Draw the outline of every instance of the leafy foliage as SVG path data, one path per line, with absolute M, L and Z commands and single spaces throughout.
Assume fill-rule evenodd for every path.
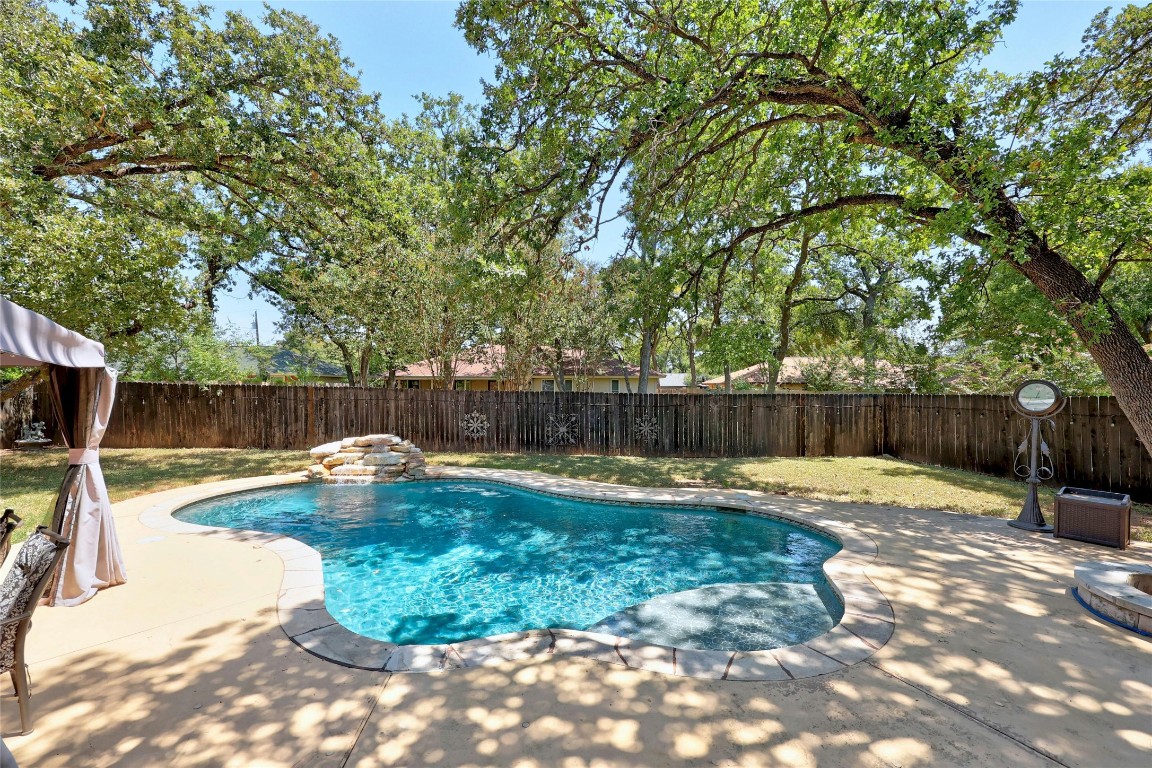
M 36 0 L 4 0 L 0 17 L 0 245 L 7 292 L 15 300 L 109 343 L 114 350 L 142 331 L 179 332 L 188 327 L 197 292 L 183 276 L 182 268 L 199 268 L 206 305 L 233 265 L 252 258 L 276 229 L 319 227 L 318 213 L 347 218 L 363 200 L 354 161 L 374 127 L 375 100 L 362 92 L 335 42 L 300 15 L 268 8 L 261 27 L 240 13 L 227 13 L 222 28 L 211 26 L 207 7 L 189 8 L 177 0 L 92 0 L 84 5 L 81 22 L 64 19 Z
M 232 333 L 220 335 L 206 322 L 191 331 L 184 333 L 150 331 L 140 335 L 134 352 L 113 360 L 125 380 L 161 381 L 238 382 L 246 378 L 241 355 L 246 346 Z
M 890 228 L 918 227 L 935 247 L 968 243 L 982 267 L 1023 275 L 1094 359 L 1141 435 L 1152 443 L 1152 362 L 1134 335 L 1134 315 L 1107 283 L 1120 267 L 1148 263 L 1147 223 L 1152 190 L 1141 154 L 1148 142 L 1148 9 L 1098 17 L 1077 60 L 1059 61 L 1030 79 L 1005 77 L 976 68 L 1015 13 L 1016 2 L 834 2 L 806 0 L 769 5 L 748 1 L 607 0 L 590 5 L 559 2 L 516 3 L 470 0 L 458 12 L 458 22 L 472 44 L 500 61 L 484 118 L 493 143 L 533 148 L 533 165 L 517 167 L 519 183 L 489 190 L 516 227 L 555 228 L 568 221 L 586 225 L 620 175 L 626 177 L 630 216 L 642 233 L 658 226 L 700 243 L 687 271 L 695 276 L 733 263 L 748 244 L 754 249 L 803 220 L 822 232 L 864 216 Z

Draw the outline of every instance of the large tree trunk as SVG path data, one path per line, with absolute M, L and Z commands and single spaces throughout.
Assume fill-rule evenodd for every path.
M 456 370 L 455 358 L 440 357 L 441 374 L 440 378 L 441 384 L 441 388 L 445 390 L 454 390 Z
M 373 349 L 370 344 L 366 344 L 360 353 L 358 363 L 359 366 L 357 374 L 357 385 L 361 387 L 367 387 L 370 373 L 370 361 Z
M 785 289 L 781 309 L 779 329 L 779 344 L 772 354 L 775 361 L 770 367 L 766 391 L 772 394 L 776 391 L 779 375 L 790 348 L 790 335 L 792 311 L 795 305 L 795 293 L 803 285 L 805 278 L 805 268 L 810 256 L 810 248 L 813 235 L 805 229 L 801 237 L 799 253 L 789 282 Z
M 1121 408 L 1127 416 L 1146 452 L 1152 455 L 1152 360 L 1137 337 L 1093 283 L 1076 267 L 1034 231 L 1014 201 L 1001 188 L 988 218 L 1008 236 L 1008 242 L 1022 246 L 1026 261 L 1007 255 L 1008 263 L 1031 281 L 1071 325 L 1099 367 Z M 977 204 L 986 204 L 978 178 L 956 170 L 958 163 L 942 163 L 940 158 L 957 158 L 960 154 L 954 142 L 944 141 L 937 146 L 897 147 L 900 151 L 924 163 L 952 188 Z M 987 235 L 966 238 L 975 245 L 986 246 Z
M 1029 279 L 1071 325 L 1099 367 L 1121 408 L 1127 416 L 1146 452 L 1152 455 L 1152 360 L 1137 337 L 1093 283 L 1076 267 L 1034 231 L 1014 201 L 1001 189 L 987 218 L 1008 235 L 1007 241 L 1023 249 L 1026 260 L 1015 258 L 1010 254 L 1005 257 L 1009 264 Z M 953 142 L 945 141 L 935 145 L 894 147 L 928 166 L 947 184 L 974 203 L 988 204 L 977 176 L 957 172 L 958 162 L 942 163 L 940 158 L 957 159 L 961 154 Z M 970 233 L 965 236 L 972 244 L 985 247 L 990 239 L 987 234 Z
M 1027 260 L 1019 260 L 1010 254 L 1006 257 L 1011 265 L 1027 277 L 1069 322 L 1098 365 L 1114 395 L 1148 453 L 1152 456 L 1152 361 L 1138 338 L 1085 275 L 1034 231 L 1018 207 L 1001 187 L 997 192 L 987 219 L 1008 235 L 1008 242 L 1022 247 Z M 935 138 L 921 141 L 884 143 L 879 141 L 871 128 L 866 128 L 857 139 L 861 143 L 887 146 L 921 163 L 979 209 L 988 205 L 991 199 L 978 170 L 982 160 L 971 157 L 941 131 L 937 131 Z M 896 129 L 896 135 L 904 133 L 905 125 L 893 125 L 885 118 L 873 113 L 868 120 Z M 986 246 L 991 238 L 987 233 L 964 234 L 973 245 Z M 859 93 L 851 93 L 853 104 L 862 105 Z M 839 103 L 842 108 L 852 111 L 851 105 Z
M 638 387 L 639 394 L 646 394 L 648 390 L 648 379 L 651 366 L 652 351 L 654 342 L 655 332 L 649 329 L 644 329 L 642 333 L 642 341 Z
M 346 345 L 338 343 L 336 345 L 341 354 L 342 365 L 345 371 L 345 375 L 349 386 L 357 386 L 357 375 L 352 355 Z
M 1034 238 L 1028 250 L 1030 258 L 1022 262 L 1012 262 L 1063 315 L 1072 326 L 1101 370 L 1119 404 L 1131 423 L 1146 451 L 1152 454 L 1152 360 L 1137 337 L 1097 288 L 1072 264 L 1042 241 Z M 1094 308 L 1103 308 L 1103 322 L 1099 322 L 1099 312 Z

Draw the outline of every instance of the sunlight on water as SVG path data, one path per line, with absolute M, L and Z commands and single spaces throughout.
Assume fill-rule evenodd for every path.
M 821 564 L 840 549 L 832 539 L 783 522 L 710 510 L 594 503 L 554 497 L 490 483 L 468 481 L 370 485 L 313 484 L 251 492 L 198 503 L 177 513 L 186 522 L 271 532 L 299 539 L 318 550 L 323 558 L 327 608 L 338 621 L 359 634 L 394 643 L 441 643 L 537 628 L 585 629 L 624 609 L 662 595 L 713 584 L 779 582 L 813 586 L 793 593 L 815 595 L 803 610 L 781 610 L 781 619 L 769 634 L 779 645 L 808 639 L 833 627 L 842 609 L 823 576 Z

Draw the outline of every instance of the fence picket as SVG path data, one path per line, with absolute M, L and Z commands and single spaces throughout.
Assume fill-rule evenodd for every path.
M 383 431 L 402 435 L 430 451 L 493 451 L 665 456 L 861 456 L 886 454 L 919 462 L 1011 476 L 1015 449 L 1027 429 L 1024 419 L 1014 412 L 1007 396 L 782 393 L 774 394 L 664 394 L 363 389 L 337 386 L 212 385 L 120 382 L 103 446 L 127 448 L 244 447 L 304 450 L 316 444 L 352 435 Z M 1054 417 L 1055 430 L 1047 430 L 1058 482 L 1130 492 L 1138 499 L 1152 501 L 1152 459 L 1113 398 L 1071 397 L 1066 409 Z M 18 435 L 27 398 L 0 404 L 0 445 L 9 446 Z M 33 389 L 32 421 L 46 421 L 48 434 L 60 437 L 44 383 Z M 470 438 L 462 429 L 466 414 L 478 413 L 489 421 L 486 433 Z M 572 421 L 576 443 L 556 438 L 555 429 L 566 418 Z

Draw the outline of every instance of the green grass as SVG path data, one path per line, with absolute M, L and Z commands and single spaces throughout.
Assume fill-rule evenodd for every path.
M 996 517 L 1013 517 L 1019 512 L 1024 490 L 1023 483 L 959 470 L 934 467 L 880 457 L 854 458 L 804 458 L 689 459 L 610 456 L 435 453 L 428 457 L 433 464 L 531 470 L 562 476 L 628 485 L 744 488 L 824 500 L 858 502 L 891 506 L 936 509 Z M 149 493 L 197 483 L 302 470 L 309 462 L 306 452 L 217 449 L 103 449 L 101 463 L 113 502 Z M 51 517 L 52 506 L 67 464 L 66 450 L 28 452 L 0 451 L 0 502 L 26 519 L 16 535 L 19 540 Z M 1152 507 L 1137 504 L 1133 522 L 1133 538 L 1152 542 Z M 1041 489 L 1041 500 L 1047 511 L 1051 509 L 1052 489 Z
M 430 457 L 430 463 L 459 466 L 477 466 L 538 471 L 574 478 L 641 486 L 677 486 L 751 489 L 816 499 L 904 507 L 934 509 L 1013 519 L 1020 511 L 1025 489 L 1024 483 L 961 470 L 922 465 L 884 457 L 695 459 L 581 455 L 573 456 L 543 455 L 438 453 Z M 1134 505 L 1133 538 L 1152 542 L 1152 506 Z M 1054 489 L 1040 488 L 1041 502 L 1050 518 Z
M 304 451 L 276 451 L 220 449 L 102 449 L 101 464 L 112 502 L 178 487 L 228 479 L 289 472 L 303 469 L 309 462 Z M 0 451 L 0 506 L 13 509 L 24 521 L 14 534 L 14 541 L 21 541 L 39 525 L 50 522 L 53 506 L 67 467 L 67 451 L 59 449 L 33 451 Z

